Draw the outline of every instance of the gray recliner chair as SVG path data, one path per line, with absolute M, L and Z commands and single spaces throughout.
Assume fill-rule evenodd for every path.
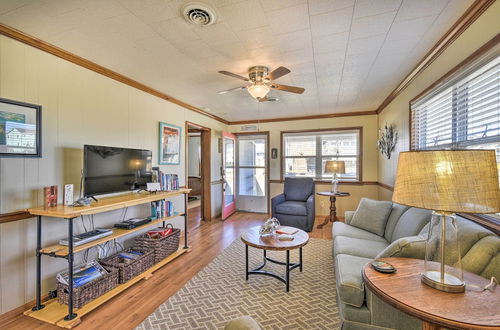
M 310 232 L 313 228 L 315 216 L 314 192 L 314 183 L 312 178 L 285 178 L 284 189 L 284 193 L 273 197 L 271 201 L 272 207 L 272 216 L 278 219 L 281 225 L 295 227 Z

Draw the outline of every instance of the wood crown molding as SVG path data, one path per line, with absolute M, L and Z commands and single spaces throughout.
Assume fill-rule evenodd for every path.
M 175 104 L 228 125 L 229 122 L 222 118 L 198 108 L 166 94 L 146 85 L 114 71 L 53 45 L 4 24 L 0 23 L 0 34 L 18 41 L 53 55 L 95 72 L 122 83 Z
M 304 120 L 321 119 L 329 118 L 346 117 L 360 116 L 373 115 L 377 115 L 376 110 L 369 110 L 371 111 L 348 112 L 340 113 L 336 113 L 316 115 L 295 117 L 271 118 L 267 119 L 253 120 L 229 121 L 228 125 L 240 125 L 244 124 L 265 123 L 273 122 L 290 121 Z
M 440 56 L 442 52 L 458 38 L 461 34 L 495 2 L 495 0 L 476 0 L 442 37 L 438 41 L 410 72 L 385 99 L 376 110 L 377 114 L 380 114 L 405 88 L 422 72 L 435 60 Z

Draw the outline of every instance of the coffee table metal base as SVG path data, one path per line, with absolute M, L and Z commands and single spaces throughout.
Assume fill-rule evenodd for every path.
M 267 252 L 264 248 L 263 253 L 263 263 L 259 266 L 253 270 L 249 270 L 249 253 L 248 255 L 249 246 L 245 244 L 246 266 L 246 280 L 248 281 L 250 275 L 259 275 L 270 276 L 279 280 L 286 284 L 286 293 L 289 289 L 290 278 L 289 280 L 290 271 L 298 267 L 301 273 L 302 271 L 302 248 L 299 248 L 299 263 L 290 263 L 290 250 L 286 250 L 286 262 L 281 262 L 268 257 L 267 256 Z M 271 272 L 262 270 L 262 268 L 266 265 L 267 261 L 277 264 L 286 266 L 286 272 L 284 277 Z

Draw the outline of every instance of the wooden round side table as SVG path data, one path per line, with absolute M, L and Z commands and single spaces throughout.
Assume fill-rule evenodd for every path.
M 423 321 L 423 330 L 434 330 L 446 327 L 457 329 L 500 329 L 500 314 L 497 309 L 500 301 L 500 288 L 496 288 L 492 291 L 487 290 L 481 291 L 490 281 L 475 274 L 464 271 L 464 279 L 466 283 L 466 291 L 462 293 L 448 293 L 434 289 L 421 282 L 421 274 L 424 268 L 424 260 L 405 258 L 383 258 L 382 260 L 391 263 L 398 271 L 392 274 L 386 274 L 375 271 L 369 263 L 365 265 L 362 274 L 366 286 L 381 299 L 396 308 Z
M 326 217 L 325 218 L 324 222 L 318 225 L 317 228 L 320 229 L 324 226 L 329 222 L 333 222 L 338 220 L 338 219 L 336 215 L 336 205 L 335 205 L 337 196 L 338 197 L 345 197 L 350 196 L 350 193 L 346 192 L 340 192 L 334 193 L 330 191 L 326 191 L 322 192 L 318 192 L 315 194 L 322 196 L 329 196 L 330 198 L 330 215 Z

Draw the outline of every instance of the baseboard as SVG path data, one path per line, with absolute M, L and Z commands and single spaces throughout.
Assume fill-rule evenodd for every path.
M 15 318 L 22 314 L 27 310 L 36 305 L 36 301 L 35 299 L 31 301 L 0 315 L 0 328 L 15 320 Z M 42 302 L 49 300 L 49 299 L 48 295 L 44 295 L 43 297 L 42 295 Z

